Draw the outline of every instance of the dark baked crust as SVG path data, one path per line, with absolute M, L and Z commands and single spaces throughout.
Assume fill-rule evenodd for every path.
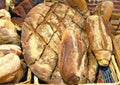
M 18 3 L 15 4 L 17 4 L 13 10 L 12 9 L 13 13 L 14 13 L 18 15 L 19 16 L 14 17 L 16 16 L 12 17 L 12 21 L 17 24 L 20 25 L 21 25 L 25 18 L 27 14 L 33 7 L 39 3 L 43 2 L 43 0 L 21 0 L 23 1 L 18 1 Z M 16 1 L 16 2 L 17 2 L 17 1 Z

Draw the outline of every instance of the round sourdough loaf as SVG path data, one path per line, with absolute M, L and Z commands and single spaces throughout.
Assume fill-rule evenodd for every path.
M 60 74 L 57 69 L 58 53 L 58 46 L 61 40 L 62 35 L 65 29 L 65 28 L 69 27 L 77 29 L 83 29 L 84 27 L 84 18 L 77 12 L 70 7 L 65 5 L 61 3 L 49 2 L 44 2 L 46 3 L 39 4 L 33 8 L 32 9 L 27 15 L 25 19 L 22 27 L 22 31 L 21 38 L 22 46 L 23 50 L 24 58 L 27 64 L 35 75 L 37 75 L 39 78 L 40 79 L 46 82 L 55 83 L 61 83 L 63 82 L 61 77 Z

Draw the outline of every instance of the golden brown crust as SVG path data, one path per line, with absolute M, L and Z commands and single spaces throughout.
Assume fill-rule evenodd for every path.
M 11 17 L 9 13 L 10 12 L 5 11 L 7 10 L 1 9 L 0 12 L 0 45 L 3 44 L 13 44 L 20 45 L 20 38 L 18 34 L 17 33 L 16 29 L 14 25 L 11 21 Z
M 113 8 L 113 2 L 111 1 L 104 1 L 100 2 L 97 6 L 94 11 L 94 14 L 96 14 L 100 16 L 102 16 L 105 21 L 109 21 L 111 17 Z
M 18 56 L 12 53 L 10 53 L 0 58 L 0 70 L 1 72 L 0 77 L 1 79 L 5 77 L 7 78 L 7 76 L 11 78 L 9 75 L 10 75 L 15 72 L 20 68 L 20 60 Z M 13 79 L 14 78 L 12 78 L 12 79 Z
M 13 81 L 15 77 L 15 74 L 10 74 L 1 78 L 0 79 L 0 83 L 7 83 Z
M 81 76 L 82 76 L 81 73 L 86 70 L 81 71 L 83 70 L 80 70 L 85 68 L 86 67 L 81 68 L 82 65 L 80 65 L 84 63 L 82 63 L 84 59 L 83 55 L 84 57 L 86 50 L 86 45 L 82 39 L 80 35 L 79 29 L 67 28 L 64 32 L 63 34 L 61 43 L 60 44 L 59 51 L 58 55 L 59 53 L 59 60 L 58 58 L 60 72 L 64 80 L 68 83 L 72 85 L 73 84 L 78 84 L 81 79 L 82 79 Z M 82 80 L 80 83 L 83 82 Z
M 15 83 L 19 82 L 22 77 L 25 70 L 24 68 L 25 68 L 25 64 L 24 66 L 21 64 L 20 57 L 18 57 L 22 54 L 21 49 L 19 46 L 10 44 L 2 44 L 4 45 L 0 45 L 0 63 L 1 61 L 0 66 L 1 73 L 0 76 L 0 83 L 6 83 L 10 82 Z
M 21 49 L 19 46 L 10 44 L 4 44 L 0 45 L 0 52 L 1 52 L 5 55 L 11 53 L 13 53 L 19 56 L 22 54 Z
M 97 60 L 101 59 L 101 61 L 99 61 L 99 64 L 103 66 L 107 66 L 109 63 L 109 61 L 111 57 L 112 49 L 113 49 L 112 46 L 112 42 L 110 36 L 111 35 L 109 35 L 107 30 L 108 30 L 103 22 L 102 18 L 101 17 L 96 15 L 91 15 L 93 16 L 89 16 L 86 21 L 86 32 L 87 32 L 90 44 L 90 46 L 95 55 L 97 59 Z
M 90 15 L 90 11 L 88 9 L 86 0 L 66 0 L 66 1 L 70 6 L 76 10 L 81 14 L 85 17 L 84 18 L 88 17 Z
M 24 63 L 24 67 L 22 64 L 23 63 L 22 61 L 20 68 L 16 71 L 5 76 L 1 78 L 0 79 L 0 83 L 18 83 L 22 78 L 25 72 L 26 65 Z M 5 70 L 6 70 L 6 69 L 5 68 Z
M 91 83 L 95 82 L 96 77 L 98 69 L 98 63 L 90 48 L 89 48 L 87 53 L 88 61 L 89 59 L 87 70 L 88 70 L 87 73 L 88 71 L 87 76 L 87 83 Z
M 0 9 L 0 19 L 5 20 L 11 20 L 11 16 L 10 16 L 9 12 L 4 9 Z

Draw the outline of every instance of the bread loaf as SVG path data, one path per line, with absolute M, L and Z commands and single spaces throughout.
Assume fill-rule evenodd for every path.
M 111 17 L 113 8 L 113 2 L 111 1 L 103 1 L 99 3 L 96 7 L 94 11 L 94 14 L 96 14 L 103 17 L 104 20 L 109 21 Z
M 1 55 L 5 55 L 11 53 L 13 53 L 19 56 L 20 56 L 22 52 L 20 47 L 16 45 L 8 44 L 3 44 L 1 45 L 0 46 L 0 50 L 1 54 L 0 52 Z
M 20 60 L 18 56 L 12 53 L 10 53 L 6 55 L 3 57 L 0 58 L 0 71 L 1 73 L 0 73 L 0 81 L 1 79 L 6 77 L 7 80 L 6 81 L 4 80 L 4 82 L 8 82 L 8 79 L 9 81 L 12 81 L 12 79 L 14 79 L 14 75 L 11 74 L 15 72 L 20 68 Z M 10 80 L 9 78 L 11 78 Z M 3 83 L 3 81 L 1 81 Z M 8 77 L 10 77 L 8 78 Z M 10 76 L 11 75 L 11 76 Z M 8 76 L 8 77 L 7 76 Z
M 87 70 L 88 68 L 87 79 L 87 83 L 91 83 L 95 82 L 96 77 L 98 69 L 98 65 L 97 61 L 90 48 L 89 48 L 87 52 L 88 61 L 89 59 Z
M 0 19 L 5 20 L 11 20 L 11 17 L 9 12 L 4 9 L 0 9 Z
M 41 80 L 48 83 L 55 83 L 60 80 L 59 84 L 60 83 L 64 83 L 65 82 L 61 82 L 61 75 L 56 71 L 57 67 L 58 55 L 58 46 L 61 41 L 61 38 L 65 29 L 68 27 L 74 28 L 81 29 L 84 27 L 84 23 L 83 25 L 84 20 L 82 16 L 70 7 L 65 5 L 66 4 L 51 2 L 47 2 L 39 4 L 32 9 L 31 10 L 26 17 L 26 18 L 24 21 L 22 28 L 21 41 L 23 50 L 24 58 L 28 66 L 35 75 Z M 53 78 L 53 82 L 52 80 Z
M 86 58 L 85 54 L 86 50 L 86 45 L 82 38 L 81 38 L 79 29 L 77 29 L 67 28 L 64 32 L 62 38 L 62 40 L 59 47 L 59 57 L 58 62 L 59 68 L 61 75 L 65 81 L 69 84 L 73 85 L 74 83 L 74 85 L 80 83 L 86 82 L 86 79 L 84 79 L 85 75 L 84 77 L 84 73 L 86 66 L 85 68 L 85 64 L 87 64 L 86 60 L 85 62 Z M 82 80 L 84 81 L 81 81 Z
M 0 83 L 9 83 L 7 82 L 12 83 L 18 83 L 23 76 L 25 71 L 26 65 L 25 66 L 24 62 L 20 61 L 20 55 L 22 54 L 21 49 L 19 46 L 10 44 L 2 44 L 4 45 L 0 45 L 0 73 L 1 71 L 0 78 Z
M 103 24 L 103 20 L 100 16 L 96 15 L 91 15 L 93 16 L 89 16 L 86 21 L 86 31 L 89 39 L 90 45 L 91 48 L 93 52 L 96 57 L 96 58 L 98 61 L 99 65 L 104 66 L 108 66 L 111 56 L 113 48 L 112 47 L 112 43 L 107 27 L 106 29 L 104 22 Z
M 1 9 L 0 12 L 0 45 L 3 44 L 13 44 L 20 45 L 20 38 L 18 34 L 17 33 L 16 29 L 14 25 L 11 21 L 11 17 L 9 13 L 10 12 L 8 12 L 5 10 Z
M 75 9 L 86 18 L 87 17 L 91 14 L 90 13 L 88 9 L 86 0 L 66 0 L 66 1 L 71 7 Z

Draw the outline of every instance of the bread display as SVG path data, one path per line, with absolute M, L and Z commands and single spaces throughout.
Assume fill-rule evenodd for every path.
M 120 78 L 120 61 L 119 34 L 115 36 L 115 33 L 119 31 L 119 25 L 113 32 L 113 28 L 110 22 L 113 16 L 112 10 L 114 10 L 116 6 L 113 5 L 117 2 L 107 1 L 99 1 L 77 0 L 65 0 L 61 1 L 57 0 L 46 0 L 42 4 L 43 0 L 5 0 L 3 6 L 0 2 L 0 7 L 7 6 L 3 9 L 0 9 L 0 85 L 16 85 L 33 84 L 37 85 L 38 84 L 47 84 L 74 85 L 95 84 L 112 83 L 119 84 Z M 95 7 L 94 11 L 90 11 L 89 6 Z M 95 5 L 91 5 L 92 2 Z

